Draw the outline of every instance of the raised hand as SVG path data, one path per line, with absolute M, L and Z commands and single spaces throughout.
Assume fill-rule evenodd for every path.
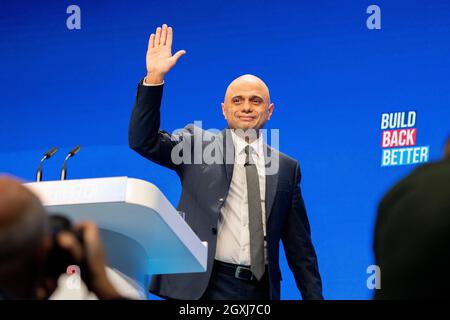
M 163 26 L 157 28 L 155 33 L 152 33 L 149 39 L 148 48 L 146 56 L 147 75 L 145 82 L 149 84 L 154 84 L 161 83 L 167 73 L 176 63 L 180 57 L 186 53 L 186 50 L 181 50 L 172 55 L 173 29 L 165 24 Z

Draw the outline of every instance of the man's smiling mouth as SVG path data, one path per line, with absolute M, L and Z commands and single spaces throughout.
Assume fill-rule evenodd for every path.
M 239 119 L 243 121 L 251 121 L 255 120 L 255 117 L 251 116 L 240 116 Z

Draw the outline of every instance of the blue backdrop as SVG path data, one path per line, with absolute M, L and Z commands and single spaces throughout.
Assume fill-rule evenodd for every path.
M 417 114 L 417 144 L 430 146 L 430 161 L 438 159 L 449 131 L 450 17 L 450 2 L 446 0 L 348 1 L 279 1 L 260 0 L 136 1 L 33 1 L 3 1 L 0 7 L 0 170 L 28 180 L 34 180 L 36 166 L 43 152 L 54 145 L 61 149 L 45 166 L 44 179 L 58 179 L 60 166 L 66 152 L 81 143 L 81 151 L 69 164 L 68 178 L 82 178 L 124 175 L 144 179 L 156 184 L 176 206 L 180 193 L 180 184 L 175 174 L 140 157 L 127 147 L 127 129 L 138 80 L 145 76 L 145 54 L 149 34 L 159 25 L 167 23 L 174 27 L 174 51 L 185 49 L 187 53 L 166 78 L 162 117 L 162 127 L 169 132 L 195 120 L 202 120 L 204 128 L 221 128 L 225 126 L 220 107 L 227 84 L 242 73 L 253 73 L 267 81 L 276 110 L 268 128 L 280 128 L 280 150 L 299 160 L 303 171 L 302 185 L 324 284 L 324 296 L 329 299 L 368 299 L 374 293 L 366 287 L 366 268 L 373 263 L 372 238 L 377 203 L 388 187 L 411 170 L 413 166 L 381 167 L 381 113 L 386 112 L 416 110 Z M 293 278 L 282 255 L 282 299 L 294 299 L 299 297 Z M 81 30 L 70 30 L 66 27 L 67 7 L 76 3 L 81 9 Z M 381 7 L 381 30 L 368 30 L 366 9 L 371 3 Z

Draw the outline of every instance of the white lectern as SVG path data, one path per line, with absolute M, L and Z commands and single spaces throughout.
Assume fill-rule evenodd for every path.
M 71 180 L 29 183 L 24 184 L 37 194 L 50 213 L 61 213 L 71 218 L 73 222 L 84 220 L 95 221 L 100 229 L 103 242 L 107 252 L 109 265 L 127 278 L 132 278 L 144 293 L 148 285 L 149 275 L 192 272 L 205 272 L 207 262 L 207 244 L 201 241 L 157 187 L 150 183 L 142 180 L 124 177 Z

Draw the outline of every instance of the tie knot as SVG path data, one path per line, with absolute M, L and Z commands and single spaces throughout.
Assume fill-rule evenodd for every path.
M 254 149 L 249 145 L 247 145 L 244 150 L 245 150 L 246 159 L 245 162 L 245 166 L 250 165 L 254 165 L 255 163 L 252 154 L 254 153 Z

